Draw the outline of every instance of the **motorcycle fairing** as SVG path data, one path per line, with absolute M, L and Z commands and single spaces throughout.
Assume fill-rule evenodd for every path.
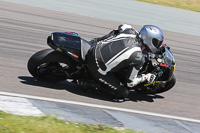
M 68 55 L 76 61 L 79 62 L 81 58 L 81 38 L 77 33 L 73 32 L 55 32 L 51 34 L 52 35 L 48 37 L 47 42 L 49 46 L 58 51 L 61 51 Z
M 59 47 L 64 49 L 68 48 L 77 49 L 75 50 L 80 50 L 81 48 L 81 40 L 80 36 L 72 34 L 69 34 L 69 31 L 68 33 L 66 32 L 55 32 L 51 34 L 51 39 L 55 45 Z
M 47 44 L 52 48 L 55 50 L 60 51 L 65 53 L 75 60 L 75 61 L 79 62 L 80 61 L 84 61 L 86 60 L 85 57 L 88 51 L 92 45 L 92 44 L 84 39 L 81 38 L 77 33 L 73 32 L 53 32 L 47 39 Z
M 148 84 L 144 84 L 144 86 L 148 86 L 152 85 L 156 83 L 158 84 L 169 80 L 171 79 L 173 74 L 174 74 L 175 68 L 176 67 L 175 60 L 172 54 L 167 47 L 163 47 L 163 51 L 162 56 L 163 54 L 163 60 L 160 64 L 157 60 L 157 64 L 161 67 L 160 68 L 164 70 L 163 72 L 165 72 L 161 75 L 165 75 L 160 77 L 159 78 L 160 81 L 153 82 Z

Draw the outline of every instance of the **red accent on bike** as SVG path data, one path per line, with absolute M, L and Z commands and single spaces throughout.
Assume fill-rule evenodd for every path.
M 160 63 L 160 66 L 167 67 L 169 67 L 169 65 Z
M 164 44 L 161 44 L 165 47 L 168 47 Z
M 73 34 L 73 32 L 66 32 L 69 34 Z
M 78 58 L 78 56 L 74 54 L 71 55 L 74 56 L 76 58 Z

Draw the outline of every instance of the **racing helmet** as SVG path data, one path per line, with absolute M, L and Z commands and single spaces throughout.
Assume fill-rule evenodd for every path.
M 144 25 L 140 31 L 139 36 L 139 37 L 142 41 L 143 43 L 146 47 L 149 52 L 156 53 L 156 52 L 161 45 L 163 41 L 164 37 L 162 30 L 158 27 L 153 25 Z

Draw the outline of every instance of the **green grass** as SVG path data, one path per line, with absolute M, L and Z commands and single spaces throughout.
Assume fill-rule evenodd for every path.
M 136 0 L 139 1 L 146 2 L 154 4 L 162 5 L 172 7 L 183 9 L 188 10 L 199 12 L 200 12 L 200 0 Z
M 53 116 L 36 117 L 26 116 L 19 116 L 10 114 L 0 111 L 0 133 L 137 133 L 130 130 L 117 130 L 108 126 L 102 125 L 91 125 L 80 123 L 67 122 L 59 119 Z

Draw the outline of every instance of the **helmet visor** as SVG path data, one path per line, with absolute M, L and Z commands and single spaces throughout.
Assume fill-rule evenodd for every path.
M 152 44 L 157 48 L 159 48 L 161 45 L 163 41 L 159 41 L 158 39 L 154 38 L 152 40 Z

